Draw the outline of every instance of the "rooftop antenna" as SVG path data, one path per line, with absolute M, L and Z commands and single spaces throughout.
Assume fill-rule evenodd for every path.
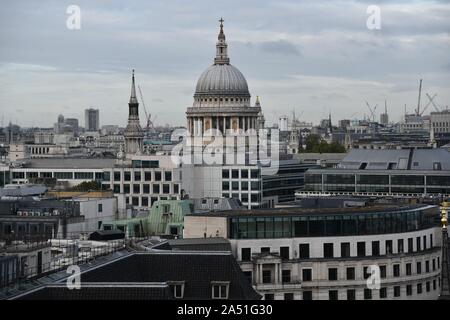
M 420 115 L 420 107 L 421 99 L 422 83 L 422 79 L 420 79 L 419 89 L 418 102 L 416 113 L 416 115 Z

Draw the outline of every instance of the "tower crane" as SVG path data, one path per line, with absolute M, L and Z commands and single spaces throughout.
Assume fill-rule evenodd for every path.
M 371 107 L 367 101 L 366 100 L 366 104 L 371 114 L 372 120 L 374 123 L 375 121 L 375 112 L 377 107 L 377 103 L 374 107 L 375 108 L 371 108 Z M 370 118 L 369 119 L 370 121 Z
M 146 107 L 145 104 L 142 92 L 140 87 L 138 84 L 138 87 L 141 99 L 143 105 L 146 118 L 146 130 L 152 129 L 150 130 L 155 131 L 154 124 L 154 120 L 151 119 L 151 114 L 148 112 Z

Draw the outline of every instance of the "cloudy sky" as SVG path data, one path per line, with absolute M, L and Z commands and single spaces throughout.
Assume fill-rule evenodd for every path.
M 157 118 L 157 124 L 185 124 L 185 110 L 191 104 L 197 78 L 213 61 L 218 29 L 218 19 L 223 16 L 231 61 L 246 77 L 253 100 L 259 94 L 266 119 L 272 124 L 280 115 L 290 115 L 294 109 L 303 120 L 317 122 L 331 113 L 334 120 L 345 118 L 362 118 L 370 113 L 364 102 L 378 104 L 377 113 L 383 108 L 386 98 L 391 120 L 400 121 L 406 107 L 410 113 L 417 105 L 419 79 L 423 78 L 423 93 L 437 94 L 436 101 L 441 108 L 450 105 L 450 1 L 362 1 L 237 0 L 217 1 L 206 0 L 114 1 L 103 0 L 91 1 L 11 1 L 3 1 L 0 15 L 0 116 L 3 123 L 14 122 L 22 126 L 51 126 L 59 114 L 80 119 L 80 125 L 84 125 L 83 110 L 91 106 L 100 108 L 100 123 L 126 125 L 131 69 L 136 68 L 136 79 L 142 89 L 147 107 Z M 81 30 L 69 30 L 66 26 L 68 5 L 78 5 L 81 10 Z M 368 5 L 378 5 L 381 10 L 381 30 L 369 30 L 366 25 Z M 429 101 L 423 96 L 423 107 Z M 141 122 L 145 116 L 141 107 Z

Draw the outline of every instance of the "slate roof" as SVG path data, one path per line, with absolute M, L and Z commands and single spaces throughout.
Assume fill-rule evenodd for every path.
M 170 252 L 136 252 L 84 271 L 81 275 L 81 290 L 70 290 L 64 289 L 66 279 L 59 280 L 60 285 L 48 285 L 17 298 L 20 299 L 43 299 L 48 300 L 53 299 L 62 300 L 71 299 L 82 300 L 86 299 L 95 300 L 122 299 L 170 299 L 173 295 L 167 296 L 167 289 L 155 288 L 151 289 L 151 284 L 165 284 L 170 285 L 170 281 L 184 281 L 185 286 L 183 299 L 207 300 L 212 298 L 212 282 L 217 281 L 229 282 L 229 299 L 238 300 L 258 300 L 262 297 L 256 292 L 246 278 L 231 252 Z M 83 291 L 83 284 L 87 285 Z
M 231 252 L 231 245 L 229 241 L 223 238 L 217 237 L 213 238 L 196 238 L 182 239 L 168 240 L 166 247 L 165 245 L 166 250 L 178 250 L 201 251 L 220 251 Z M 164 249 L 164 247 L 158 247 L 158 249 Z

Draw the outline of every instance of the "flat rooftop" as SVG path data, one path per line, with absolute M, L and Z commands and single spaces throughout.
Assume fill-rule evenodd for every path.
M 94 158 L 50 158 L 46 159 L 33 159 L 25 161 L 23 165 L 18 168 L 28 168 L 51 169 L 96 169 L 111 168 L 114 166 L 116 159 Z
M 295 216 L 304 214 L 307 215 L 319 215 L 342 214 L 365 213 L 390 212 L 405 211 L 410 210 L 438 208 L 438 206 L 417 204 L 419 205 L 405 205 L 401 206 L 397 205 L 380 205 L 365 207 L 337 208 L 313 208 L 315 209 L 295 207 L 279 208 L 257 209 L 245 210 L 247 209 L 239 210 L 208 212 L 201 212 L 189 214 L 187 216 L 203 216 L 224 217 L 247 216 Z

